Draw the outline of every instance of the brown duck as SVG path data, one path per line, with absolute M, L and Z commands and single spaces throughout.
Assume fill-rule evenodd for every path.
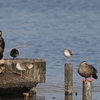
M 4 58 L 3 57 L 3 54 L 5 46 L 5 42 L 3 38 L 2 37 L 2 31 L 0 29 L 0 59 Z
M 86 78 L 82 81 L 86 81 L 88 77 L 89 79 L 89 77 L 91 78 L 87 81 L 92 81 L 92 78 L 97 79 L 99 77 L 95 74 L 98 73 L 96 69 L 91 65 L 89 65 L 86 61 L 82 61 L 84 62 L 80 63 L 80 67 L 78 69 L 78 73 L 83 77 L 84 77 Z
M 2 47 L 0 45 L 0 59 L 4 58 L 3 57 L 3 51 L 4 51 Z
M 19 55 L 19 51 L 15 48 L 11 50 L 10 53 L 10 54 L 13 58 L 13 59 Z
M 0 47 L 4 48 L 3 49 L 3 52 L 5 47 L 5 42 L 3 38 L 2 37 L 2 31 L 0 29 Z

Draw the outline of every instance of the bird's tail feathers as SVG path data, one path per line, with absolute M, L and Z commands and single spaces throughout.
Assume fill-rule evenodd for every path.
M 96 79 L 99 77 L 95 74 L 94 76 L 93 74 L 93 78 Z

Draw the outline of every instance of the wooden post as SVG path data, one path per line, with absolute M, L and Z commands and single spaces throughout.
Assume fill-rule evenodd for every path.
M 86 82 L 83 82 L 83 100 L 92 100 L 92 82 L 88 81 L 84 81 Z
M 72 95 L 65 95 L 65 96 L 64 100 L 72 100 Z
M 67 95 L 72 94 L 73 80 L 73 64 L 65 64 L 65 95 Z

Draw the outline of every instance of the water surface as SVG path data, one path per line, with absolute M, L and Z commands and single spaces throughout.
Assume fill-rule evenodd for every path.
M 41 84 L 38 84 L 37 89 L 37 100 L 63 100 L 65 99 L 64 90 L 64 64 L 66 63 L 66 59 L 63 54 L 63 50 L 66 48 L 71 50 L 74 56 L 70 58 L 73 65 L 73 80 L 74 84 L 73 89 L 74 94 L 76 91 L 78 94 L 76 97 L 73 93 L 73 100 L 82 100 L 82 79 L 83 79 L 77 72 L 79 65 L 82 61 L 86 61 L 90 64 L 94 66 L 98 71 L 98 76 L 100 75 L 99 71 L 100 71 L 99 67 L 100 65 L 100 31 L 100 1 L 96 1 L 92 0 L 90 1 L 84 0 L 49 0 L 51 1 L 45 0 L 1 0 L 0 3 L 0 28 L 3 32 L 3 36 L 5 40 L 6 44 L 5 51 L 16 46 L 22 45 L 24 44 L 33 42 L 34 44 L 26 47 L 18 48 L 18 49 L 20 53 L 19 58 L 23 58 L 42 59 L 46 60 L 46 82 Z M 96 79 L 98 80 L 93 80 L 93 100 L 99 100 L 100 88 L 99 83 L 100 85 L 100 78 Z M 11 58 L 9 54 L 9 52 L 8 52 L 4 54 L 4 57 L 9 58 Z M 32 98 L 29 99 L 32 100 Z

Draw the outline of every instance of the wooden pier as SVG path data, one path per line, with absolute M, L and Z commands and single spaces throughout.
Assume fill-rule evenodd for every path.
M 4 63 L 6 68 L 4 74 L 0 74 L 0 94 L 16 94 L 16 93 L 18 94 L 26 92 L 29 92 L 31 94 L 36 94 L 36 87 L 38 83 L 43 83 L 45 82 L 46 68 L 46 61 L 42 59 L 27 59 L 17 58 L 15 59 L 4 59 L 5 63 Z M 20 75 L 18 70 L 16 68 L 16 63 L 18 63 L 18 62 L 22 63 L 23 62 L 31 62 L 33 64 L 33 68 L 29 70 L 29 76 L 31 77 L 26 77 L 25 72 L 24 70 L 23 73 L 23 78 L 19 78 Z

